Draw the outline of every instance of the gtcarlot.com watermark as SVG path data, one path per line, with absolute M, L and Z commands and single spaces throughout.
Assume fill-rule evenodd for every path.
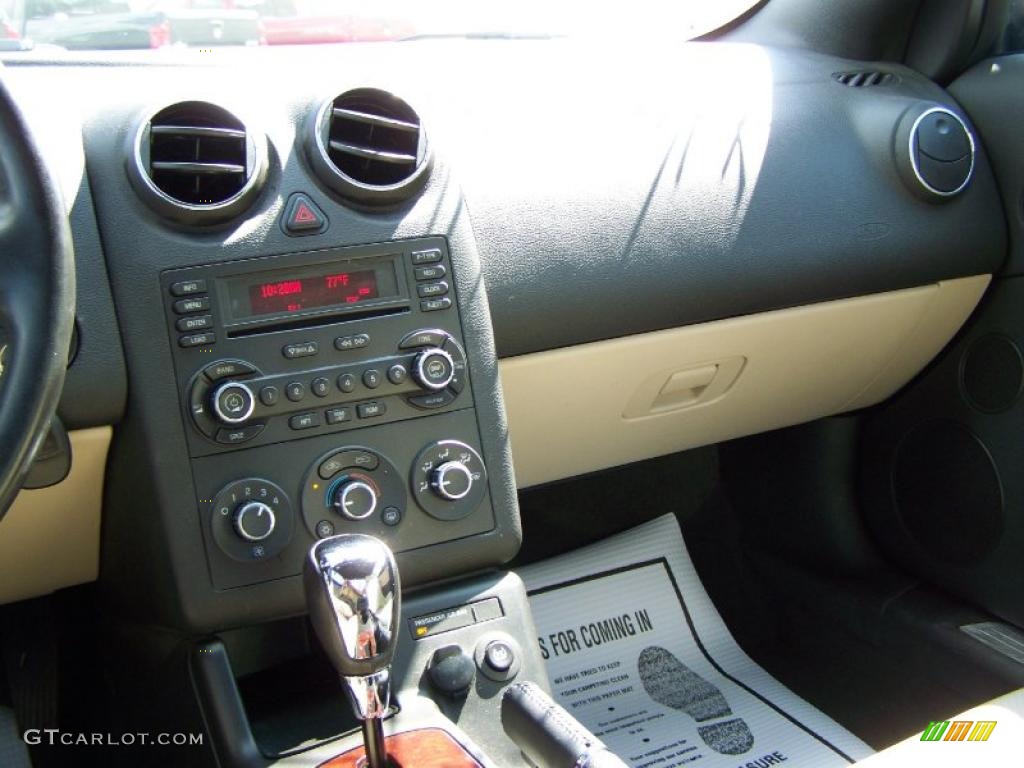
M 146 732 L 106 733 L 79 733 L 64 731 L 57 729 L 27 729 L 22 736 L 25 743 L 32 746 L 41 745 L 55 746 L 59 745 L 70 746 L 144 746 L 148 745 L 171 746 L 195 746 L 203 744 L 203 733 L 150 733 Z

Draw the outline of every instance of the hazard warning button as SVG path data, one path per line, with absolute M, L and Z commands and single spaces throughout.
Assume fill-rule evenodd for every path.
M 289 197 L 284 209 L 282 220 L 282 227 L 287 234 L 297 236 L 316 234 L 326 229 L 327 223 L 326 216 L 305 193 L 295 193 Z

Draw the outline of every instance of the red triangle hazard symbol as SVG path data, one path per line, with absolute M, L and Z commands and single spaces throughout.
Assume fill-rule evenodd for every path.
M 318 217 L 306 203 L 300 201 L 293 215 L 292 223 L 304 224 L 318 222 Z

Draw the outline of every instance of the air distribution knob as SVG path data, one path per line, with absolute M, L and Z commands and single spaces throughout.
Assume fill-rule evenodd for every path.
M 339 485 L 334 492 L 332 504 L 335 510 L 341 515 L 351 520 L 362 520 L 370 516 L 375 512 L 378 505 L 378 492 L 370 483 L 357 479 L 351 479 Z
M 454 376 L 455 369 L 452 357 L 442 349 L 434 347 L 423 351 L 418 354 L 413 362 L 412 371 L 413 378 L 420 387 L 432 391 L 439 391 L 445 389 L 451 383 Z
M 449 461 L 439 466 L 433 473 L 431 480 L 431 487 L 438 496 L 450 501 L 457 501 L 468 495 L 473 485 L 473 480 L 471 472 L 463 463 L 456 461 Z
M 276 520 L 273 510 L 267 504 L 256 501 L 244 502 L 235 512 L 233 523 L 234 529 L 239 537 L 249 542 L 259 542 L 268 538 L 273 532 L 276 524 Z
M 212 409 L 216 417 L 221 423 L 231 426 L 242 424 L 252 415 L 255 405 L 255 398 L 252 391 L 246 384 L 235 381 L 229 381 L 215 388 L 211 398 Z

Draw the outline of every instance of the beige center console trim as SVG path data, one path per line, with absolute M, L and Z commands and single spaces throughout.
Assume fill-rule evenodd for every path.
M 106 462 L 112 431 L 109 426 L 70 432 L 73 460 L 69 476 L 57 485 L 43 489 L 22 491 L 0 523 L 0 605 L 48 593 L 58 589 L 95 580 L 98 576 L 102 498 Z
M 812 305 L 628 337 L 501 360 L 500 369 L 518 485 L 524 487 L 808 421 L 877 403 L 900 389 L 945 346 L 970 315 L 991 279 L 987 274 L 904 290 Z

